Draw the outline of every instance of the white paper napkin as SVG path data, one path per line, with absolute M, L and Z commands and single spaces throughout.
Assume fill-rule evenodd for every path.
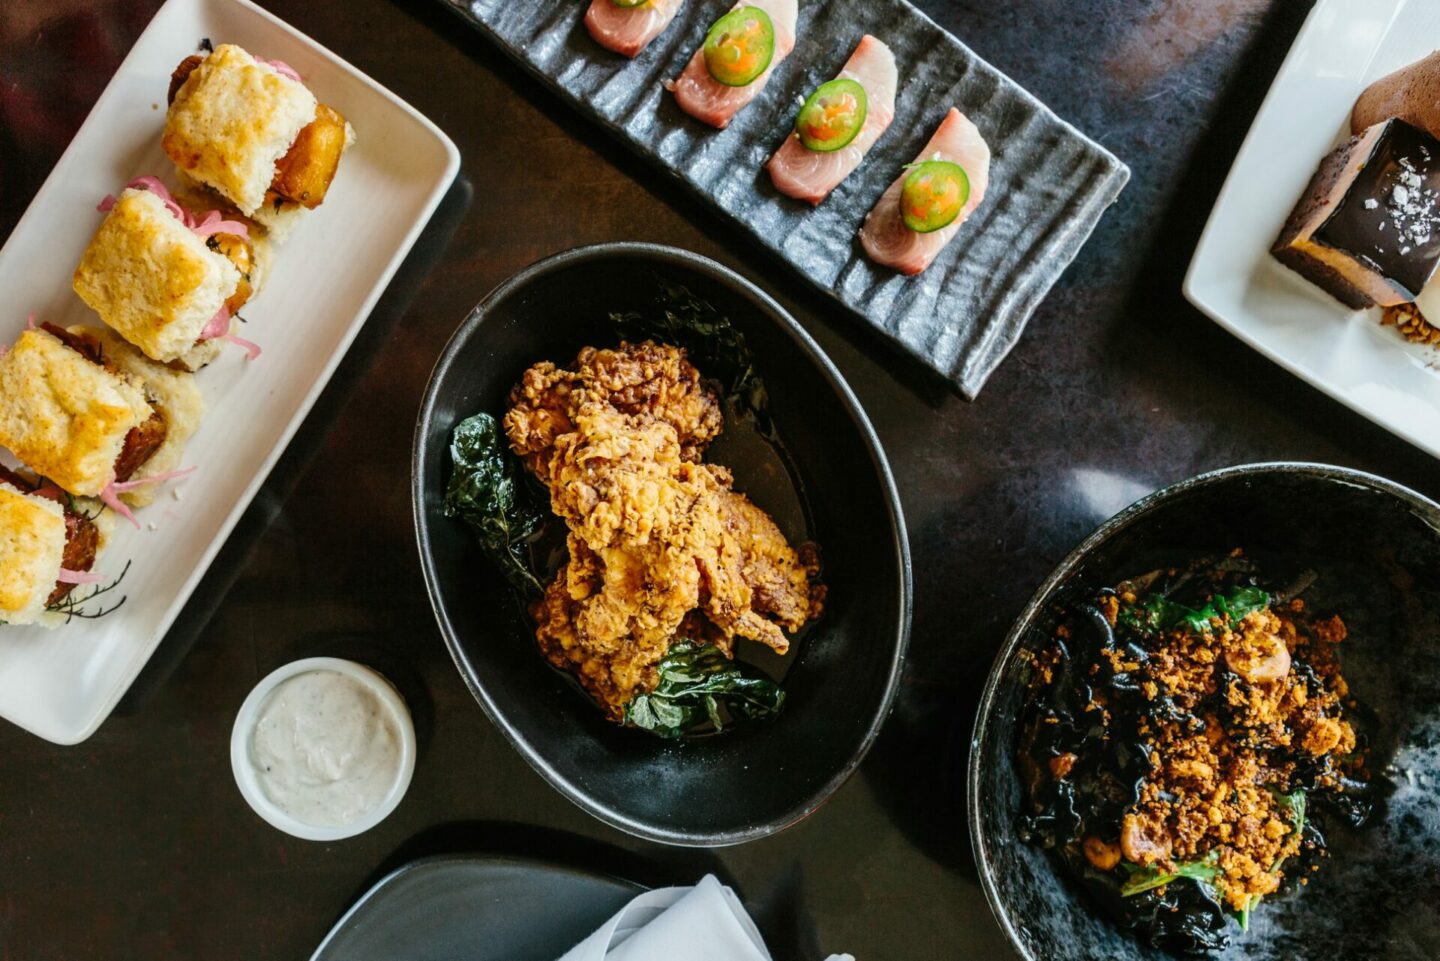
M 638 896 L 594 933 L 563 956 L 559 961 L 772 961 L 761 935 L 734 892 L 710 874 L 695 886 L 657 889 Z M 827 961 L 855 961 L 850 955 L 834 955 Z

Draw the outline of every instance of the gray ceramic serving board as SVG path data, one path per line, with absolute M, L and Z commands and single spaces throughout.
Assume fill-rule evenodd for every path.
M 972 399 L 1017 341 L 1030 315 L 1079 250 L 1129 178 L 1128 168 L 904 0 L 801 0 L 797 47 L 775 71 L 763 93 L 720 132 L 683 114 L 661 82 L 678 74 L 713 22 L 733 0 L 688 0 L 674 22 L 632 62 L 603 49 L 591 39 L 582 21 L 589 0 L 442 0 L 546 84 L 676 178 L 818 288 L 849 307 Z M 907 278 L 868 261 L 855 234 L 876 199 L 918 153 L 951 105 L 974 120 L 993 149 L 991 183 L 984 202 L 935 263 L 919 277 Z M 862 35 L 868 31 L 887 43 L 896 55 L 901 77 L 896 120 L 857 170 L 817 209 L 776 192 L 763 166 L 788 133 L 801 96 L 837 73 Z

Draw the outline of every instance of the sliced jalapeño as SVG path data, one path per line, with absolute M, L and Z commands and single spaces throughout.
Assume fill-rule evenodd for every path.
M 775 46 L 775 32 L 772 20 L 762 8 L 747 6 L 732 11 L 719 18 L 710 29 L 704 43 L 703 54 L 708 71 L 716 81 L 726 86 L 741 87 L 752 83 L 768 68 L 773 58 Z
M 829 152 L 841 149 L 853 141 L 864 125 L 868 110 L 868 102 L 865 88 L 854 79 L 840 78 L 822 84 L 806 101 L 796 117 L 795 129 L 800 141 L 807 149 L 818 152 Z
M 906 226 L 919 233 L 929 233 L 946 227 L 957 219 L 969 198 L 970 186 L 968 176 L 962 167 L 949 161 L 932 160 L 914 164 L 904 182 L 901 197 L 902 216 Z

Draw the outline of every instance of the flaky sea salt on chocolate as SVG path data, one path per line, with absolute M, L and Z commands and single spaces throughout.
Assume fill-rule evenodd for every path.
M 1390 306 L 1413 302 L 1440 264 L 1440 170 L 1434 162 L 1440 155 L 1440 143 L 1427 133 L 1402 121 L 1392 119 L 1368 128 L 1327 156 L 1310 182 L 1271 250 L 1277 259 L 1351 307 Z

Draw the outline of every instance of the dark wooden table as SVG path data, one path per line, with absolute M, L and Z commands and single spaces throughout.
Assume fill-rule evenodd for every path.
M 1095 525 L 1142 493 L 1200 471 L 1251 460 L 1310 459 L 1364 468 L 1440 496 L 1435 462 L 1261 359 L 1182 302 L 1180 279 L 1225 171 L 1309 5 L 1291 0 L 919 0 L 926 11 L 1133 166 L 1135 179 L 974 405 L 929 388 L 917 370 L 599 132 L 567 111 L 438 5 L 422 0 L 267 0 L 267 7 L 410 101 L 454 137 L 465 158 L 459 183 L 197 596 L 117 714 L 80 747 L 58 748 L 11 727 L 0 728 L 0 959 L 304 959 L 346 906 L 384 871 L 419 854 L 467 850 L 517 852 L 609 870 L 651 883 L 689 882 L 711 869 L 740 887 L 783 961 L 847 950 L 868 961 L 1009 956 L 977 884 L 966 835 L 962 770 L 978 688 L 1012 618 L 1051 566 Z M 773 839 L 712 853 L 657 848 L 600 826 L 547 787 L 492 728 L 458 678 L 424 599 L 408 505 L 408 458 L 414 417 L 432 360 L 467 310 L 492 286 L 536 258 L 573 246 L 619 238 L 685 246 L 733 266 L 778 296 L 829 351 L 875 420 L 901 487 L 918 577 L 911 658 L 897 710 L 861 772 L 812 818 Z M 424 745 L 409 796 L 389 821 L 357 840 L 307 844 L 273 831 L 250 812 L 231 781 L 226 744 L 236 708 L 261 675 L 298 655 L 345 652 L 396 673 L 416 709 Z M 5 0 L 0 5 L 0 235 L 6 237 L 160 0 Z

